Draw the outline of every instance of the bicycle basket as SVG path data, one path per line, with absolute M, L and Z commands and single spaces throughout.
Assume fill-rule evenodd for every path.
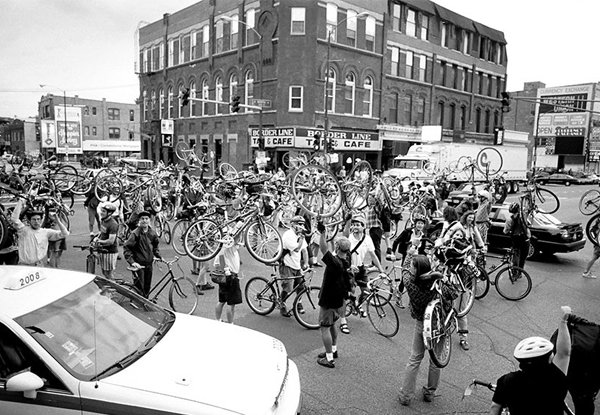
M 225 284 L 227 278 L 224 272 L 215 270 L 216 271 L 210 271 L 210 275 L 212 282 L 216 283 L 217 284 Z

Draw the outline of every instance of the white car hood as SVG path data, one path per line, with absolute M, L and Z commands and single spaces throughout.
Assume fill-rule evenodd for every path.
M 157 345 L 135 362 L 121 371 L 100 381 L 100 382 L 135 390 L 137 389 L 200 403 L 245 414 L 263 414 L 271 412 L 287 372 L 287 353 L 283 344 L 277 339 L 255 331 L 199 317 L 177 314 L 175 323 Z M 211 337 L 206 336 L 207 331 L 211 333 Z

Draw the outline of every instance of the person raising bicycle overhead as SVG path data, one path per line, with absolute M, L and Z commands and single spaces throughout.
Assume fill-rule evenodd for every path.
M 511 215 L 506 222 L 503 232 L 511 237 L 513 248 L 513 265 L 524 269 L 524 265 L 528 254 L 531 235 L 531 233 L 525 221 L 521 212 L 519 203 L 513 202 L 509 207 L 509 212 Z
M 555 354 L 553 344 L 544 337 L 529 337 L 518 343 L 514 350 L 514 356 L 519 362 L 520 370 L 506 374 L 498 379 L 489 415 L 500 415 L 503 408 L 509 408 L 511 415 L 532 414 L 556 415 L 563 414 L 564 402 L 567 392 L 567 370 L 569 365 L 571 349 L 571 341 L 567 323 L 571 308 L 564 305 L 561 309 L 562 315 L 560 319 Z

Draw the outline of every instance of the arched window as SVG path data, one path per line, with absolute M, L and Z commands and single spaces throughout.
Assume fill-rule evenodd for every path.
M 443 101 L 439 101 L 441 102 L 438 102 L 438 124 L 443 128 L 444 128 L 445 118 L 445 104 Z
M 346 75 L 345 86 L 345 92 L 344 96 L 345 106 L 345 113 L 354 115 L 355 87 L 356 89 L 355 81 L 355 77 L 354 73 L 350 72 Z
M 190 84 L 190 98 L 196 98 L 196 85 L 195 81 L 191 81 Z M 189 104 L 190 110 L 190 116 L 196 116 L 196 105 L 195 101 L 191 100 L 190 100 Z
M 254 78 L 253 74 L 251 70 L 250 70 L 246 72 L 245 81 L 245 105 L 249 105 L 250 100 L 254 98 Z M 250 112 L 253 110 L 249 109 L 246 109 L 246 112 Z
M 333 67 L 330 67 L 327 74 L 328 80 L 326 80 L 325 104 L 327 107 L 327 112 L 335 112 L 335 97 L 336 73 Z
M 157 118 L 156 109 L 157 99 L 156 94 L 156 90 L 153 90 L 151 96 L 151 117 L 152 119 L 156 119 Z
M 163 118 L 165 113 L 165 100 L 164 89 L 161 87 L 159 91 L 159 118 Z
M 481 109 L 479 108 L 477 108 L 475 114 L 475 131 L 477 132 L 481 132 Z
M 167 118 L 169 119 L 173 118 L 173 104 L 174 106 L 173 99 L 173 88 L 171 85 L 168 89 L 168 107 Z
M 209 99 L 209 91 L 208 82 L 205 80 L 203 80 L 202 85 L 202 98 L 205 99 Z M 202 104 L 202 111 L 201 115 L 204 116 L 208 115 L 208 103 L 204 102 Z
M 231 102 L 233 98 L 234 97 L 238 95 L 239 95 L 238 90 L 238 78 L 236 74 L 231 74 L 229 82 L 229 91 L 230 97 L 229 101 Z
M 215 100 L 218 101 L 223 101 L 223 86 L 222 79 L 220 76 L 216 78 L 215 83 Z M 215 114 L 222 114 L 221 108 L 221 104 L 215 104 Z
M 372 117 L 373 89 L 373 80 L 370 76 L 365 79 L 363 87 L 364 89 L 363 100 L 363 116 Z
M 148 109 L 149 111 L 148 104 L 148 94 L 146 90 L 144 90 L 142 94 L 143 100 L 142 98 L 143 111 L 144 117 L 144 121 L 148 121 L 149 120 Z

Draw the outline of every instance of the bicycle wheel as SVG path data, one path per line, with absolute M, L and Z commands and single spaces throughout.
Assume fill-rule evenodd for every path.
M 320 295 L 320 287 L 316 286 L 310 286 L 300 292 L 296 297 L 293 304 L 293 314 L 297 321 L 304 327 L 312 330 L 320 328 L 319 319 L 320 308 L 318 304 L 318 300 Z M 303 312 L 301 314 L 298 307 L 301 303 Z
M 170 244 L 172 239 L 171 228 L 169 223 L 165 220 L 163 224 L 163 228 L 162 237 L 166 244 Z
M 55 171 L 51 176 L 56 188 L 62 192 L 65 192 L 71 190 L 79 179 L 79 176 L 76 169 L 72 166 L 68 165 L 64 165 Z
M 183 242 L 186 254 L 196 261 L 206 261 L 215 257 L 223 246 L 221 229 L 217 223 L 209 219 L 200 219 L 192 223 L 184 235 Z
M 469 280 L 464 282 L 465 287 L 466 291 L 461 293 L 455 301 L 455 308 L 457 311 L 457 316 L 462 317 L 467 315 L 471 309 L 473 305 L 475 297 L 474 294 L 474 277 L 469 277 Z
M 182 141 L 181 141 L 176 144 L 175 149 L 175 154 L 178 159 L 186 162 L 189 157 L 190 152 L 188 151 L 190 150 L 189 146 L 186 142 Z
M 480 299 L 484 298 L 487 294 L 489 290 L 490 284 L 489 276 L 486 270 L 482 267 L 478 265 L 478 269 L 480 274 L 478 278 L 476 278 L 474 286 L 474 295 L 475 299 Z
M 244 293 L 247 304 L 254 312 L 260 315 L 267 315 L 275 309 L 277 298 L 275 290 L 264 277 L 254 277 L 248 281 L 245 287 Z
M 550 214 L 554 213 L 558 210 L 560 206 L 560 202 L 558 198 L 554 193 L 549 190 L 541 188 L 535 190 L 534 197 L 535 195 L 536 199 L 537 210 L 542 213 Z
M 367 303 L 367 315 L 369 320 L 376 331 L 383 336 L 390 338 L 397 334 L 399 327 L 399 318 L 392 304 L 391 304 L 378 294 L 374 294 L 372 298 Z
M 219 165 L 218 170 L 220 177 L 227 181 L 236 179 L 238 177 L 238 173 L 236 169 L 231 164 L 223 162 Z
M 395 290 L 392 281 L 388 278 L 378 278 L 380 273 L 378 270 L 374 270 L 367 273 L 367 277 L 373 287 L 376 288 L 376 292 L 382 300 L 386 303 L 390 301 Z
M 327 169 L 318 165 L 311 164 L 300 167 L 293 175 L 291 182 L 292 194 L 296 202 L 309 213 L 314 216 L 319 216 L 322 218 L 333 216 L 340 208 L 342 203 L 342 191 L 336 177 Z
M 428 217 L 426 208 L 422 205 L 421 206 L 420 204 L 413 207 L 410 212 L 410 222 L 414 224 L 415 219 L 418 218 L 426 218 Z
M 244 242 L 249 253 L 257 260 L 266 264 L 271 263 L 279 258 L 283 251 L 283 244 L 280 233 L 269 223 L 260 221 L 253 221 L 244 231 Z
M 600 240 L 599 236 L 600 232 L 600 214 L 596 214 L 591 218 L 588 221 L 586 225 L 586 234 L 588 238 L 594 245 L 598 245 Z
M 164 199 L 162 203 L 162 211 L 166 220 L 169 221 L 174 219 L 175 215 L 175 211 L 173 203 L 170 200 Z
M 163 233 L 163 224 L 162 220 L 157 216 L 159 215 L 155 215 L 154 218 L 153 224 L 154 230 L 159 238 L 161 238 Z
M 523 299 L 529 294 L 532 288 L 532 280 L 528 273 L 522 268 L 514 266 L 509 266 L 497 274 L 495 281 L 495 287 L 499 294 L 507 300 L 516 301 Z
M 196 310 L 198 303 L 198 297 L 195 283 L 190 279 L 186 277 L 181 277 L 173 280 L 169 292 L 169 302 L 170 306 L 174 311 L 187 314 L 191 314 Z
M 93 183 L 93 179 L 89 177 L 81 176 L 77 176 L 76 181 L 74 185 L 71 189 L 71 192 L 77 195 L 85 195 L 92 189 Z
M 423 336 L 432 361 L 437 367 L 442 368 L 448 365 L 450 360 L 452 347 L 451 334 L 444 325 L 445 314 L 440 300 L 434 300 L 428 304 L 425 313 Z
M 184 244 L 184 237 L 185 233 L 189 227 L 190 221 L 186 219 L 182 219 L 177 221 L 173 227 L 172 232 L 171 239 L 171 243 L 175 252 L 179 255 L 187 255 Z
M 584 193 L 581 197 L 579 203 L 579 209 L 581 213 L 587 216 L 596 213 L 600 208 L 600 192 L 596 189 L 591 189 Z
M 121 245 L 122 245 L 127 241 L 129 237 L 131 232 L 127 224 L 123 223 L 119 223 L 118 225 L 117 238 L 120 244 Z M 186 253 L 182 254 L 183 255 Z
M 430 175 L 434 175 L 437 171 L 437 166 L 435 162 L 431 161 L 432 162 L 428 162 L 424 163 L 423 167 L 423 171 L 428 174 Z
M 108 201 L 113 202 L 120 198 L 123 191 L 123 185 L 119 177 L 113 174 L 109 174 L 111 175 L 106 175 L 96 181 L 94 192 L 96 197 L 101 201 Z
M 503 164 L 503 160 L 502 156 L 498 150 L 492 147 L 485 147 L 479 151 L 476 157 L 476 166 L 480 172 L 481 172 L 485 175 L 494 175 L 498 173 L 501 169 Z
M 86 272 L 90 274 L 95 274 L 96 260 L 96 256 L 92 253 L 91 253 L 87 255 L 86 260 Z
M 371 190 L 372 173 L 372 169 L 370 165 L 367 161 L 361 161 L 355 164 L 347 178 L 343 180 L 341 186 L 346 204 L 349 210 L 364 208 L 367 204 L 369 191 Z
M 155 212 L 160 212 L 162 209 L 162 196 L 160 191 L 154 185 L 150 185 L 144 193 L 145 195 L 145 202 L 150 205 L 151 209 Z

